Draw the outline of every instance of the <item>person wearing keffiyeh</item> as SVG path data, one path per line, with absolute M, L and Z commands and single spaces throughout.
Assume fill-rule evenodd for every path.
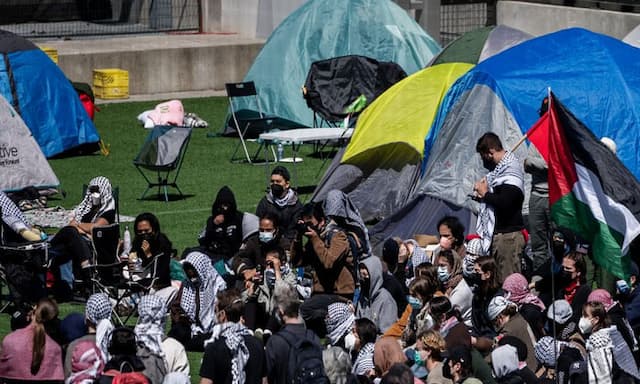
M 524 225 L 522 214 L 522 207 L 524 199 L 524 172 L 522 163 L 517 159 L 513 153 L 504 149 L 499 137 L 491 132 L 487 132 L 477 141 L 476 150 L 480 155 L 484 166 L 489 172 L 486 176 L 474 184 L 474 199 L 480 202 L 476 229 L 482 240 L 483 250 L 495 258 L 498 266 L 497 280 L 501 281 L 513 272 L 520 272 L 520 261 L 525 242 L 523 233 Z
M 179 300 L 174 301 L 172 312 L 173 325 L 169 335 L 182 343 L 187 350 L 193 350 L 202 351 L 204 340 L 208 339 L 216 322 L 214 311 L 217 292 L 226 289 L 226 282 L 216 271 L 207 255 L 197 251 L 191 251 L 183 261 L 183 267 L 188 279 L 184 282 L 178 295 Z
M 31 226 L 28 221 L 19 208 L 4 192 L 0 191 L 0 211 L 3 230 L 4 241 L 11 242 L 37 241 L 41 240 L 41 234 L 39 230 Z
M 257 384 L 261 383 L 266 373 L 264 350 L 262 343 L 252 335 L 250 331 L 241 322 L 244 305 L 239 291 L 235 289 L 218 292 L 216 306 L 216 313 L 217 323 L 214 327 L 211 337 L 205 343 L 205 350 L 200 371 L 201 384 L 222 383 L 243 384 Z
M 87 284 L 90 278 L 87 268 L 91 263 L 92 254 L 90 240 L 93 228 L 108 225 L 114 223 L 116 219 L 115 199 L 112 194 L 112 189 L 110 181 L 106 177 L 100 176 L 92 179 L 82 200 L 74 210 L 70 223 L 58 232 L 51 241 L 51 253 L 54 257 L 54 265 L 60 266 L 72 260 L 74 269 L 82 273 L 81 279 Z M 63 276 L 70 288 L 73 288 L 73 276 Z

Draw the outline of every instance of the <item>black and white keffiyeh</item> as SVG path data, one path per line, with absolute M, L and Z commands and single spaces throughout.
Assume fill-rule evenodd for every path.
M 200 287 L 196 288 L 188 279 L 184 284 L 181 301 L 181 307 L 192 323 L 192 335 L 203 333 L 209 333 L 212 329 L 215 322 L 214 308 L 216 299 L 217 292 L 226 289 L 226 284 L 224 280 L 217 272 L 211 263 L 210 258 L 197 250 L 188 254 L 184 262 L 192 265 L 195 269 L 201 282 Z M 196 295 L 199 296 L 200 309 L 197 315 Z
M 495 187 L 505 184 L 513 185 L 519 188 L 524 194 L 524 170 L 522 164 L 512 152 L 506 151 L 503 157 L 494 170 L 488 173 L 486 177 L 488 188 L 488 192 L 492 193 Z M 495 213 L 492 207 L 483 202 L 480 205 L 476 227 L 477 234 L 480 235 L 482 242 L 482 248 L 485 254 L 489 253 L 495 226 Z
M 351 308 L 348 304 L 341 302 L 337 302 L 329 305 L 327 309 L 327 314 L 325 320 L 327 335 L 329 337 L 331 345 L 336 345 L 342 337 L 352 330 L 355 321 L 355 317 Z
M 353 365 L 352 372 L 353 374 L 367 376 L 369 372 L 375 368 L 373 360 L 374 352 L 374 343 L 366 343 L 360 350 Z
M 163 299 L 155 295 L 142 296 L 138 305 L 138 311 L 139 317 L 134 330 L 138 341 L 147 347 L 154 354 L 164 357 L 164 353 L 162 349 L 162 341 L 164 334 L 164 325 L 167 311 Z
M 0 191 L 0 205 L 2 221 L 11 228 L 17 233 L 24 229 L 30 229 L 30 226 L 26 218 L 18 207 L 4 192 Z
M 215 342 L 219 337 L 224 337 L 226 346 L 229 350 L 232 357 L 231 362 L 232 384 L 244 384 L 246 379 L 246 374 L 244 370 L 249 358 L 249 351 L 244 340 L 244 336 L 250 336 L 251 332 L 243 325 L 239 323 L 227 322 L 226 323 L 214 325 L 211 338 L 205 342 L 205 346 L 210 343 Z
M 268 194 L 272 202 L 279 207 L 284 207 L 288 205 L 294 205 L 297 201 L 297 196 L 295 192 L 295 191 L 290 188 L 289 188 L 283 198 L 278 198 L 274 197 L 271 190 L 269 190 Z
M 114 327 L 111 321 L 112 308 L 111 303 L 107 295 L 103 293 L 97 293 L 92 295 L 91 295 L 87 301 L 85 309 L 85 316 L 90 322 L 96 325 L 96 343 L 102 353 L 104 362 L 109 360 L 108 347 L 110 335 Z
M 89 183 L 89 187 L 96 186 L 99 188 L 99 192 L 101 196 L 101 202 L 99 207 L 91 219 L 90 222 L 94 221 L 104 213 L 110 210 L 115 210 L 115 200 L 113 197 L 111 184 L 107 177 L 99 176 L 92 179 Z M 83 199 L 74 210 L 73 218 L 80 223 L 84 216 L 90 212 L 94 206 L 92 205 L 90 188 L 88 188 Z

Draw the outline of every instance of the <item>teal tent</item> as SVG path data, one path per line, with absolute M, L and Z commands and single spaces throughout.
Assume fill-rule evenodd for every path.
M 245 81 L 255 81 L 262 110 L 269 115 L 276 116 L 301 126 L 312 126 L 313 114 L 306 104 L 301 91 L 311 64 L 316 61 L 347 55 L 363 55 L 377 60 L 398 63 L 408 75 L 425 67 L 440 49 L 439 45 L 402 9 L 390 0 L 309 0 L 285 19 L 270 36 L 245 77 Z M 240 102 L 238 109 L 255 110 L 256 106 L 249 100 Z

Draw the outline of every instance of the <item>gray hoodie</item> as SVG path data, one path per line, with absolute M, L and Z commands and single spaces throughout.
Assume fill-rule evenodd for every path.
M 356 310 L 356 317 L 364 317 L 369 319 L 375 323 L 379 332 L 384 333 L 392 325 L 397 321 L 397 306 L 392 296 L 383 286 L 383 275 L 382 264 L 380 258 L 376 256 L 370 256 L 360 263 L 365 266 L 369 273 L 370 282 L 369 291 L 365 292 L 361 291 Z

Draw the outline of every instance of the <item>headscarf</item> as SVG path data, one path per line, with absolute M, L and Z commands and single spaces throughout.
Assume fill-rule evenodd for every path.
M 91 295 L 87 301 L 85 309 L 85 316 L 90 322 L 96 325 L 96 343 L 101 352 L 104 362 L 109 360 L 108 346 L 109 344 L 110 335 L 114 327 L 111 321 L 112 308 L 111 303 L 107 295 L 103 293 L 97 293 L 92 295 Z
M 512 152 L 506 151 L 503 157 L 494 170 L 488 173 L 486 177 L 488 188 L 488 192 L 493 192 L 495 187 L 505 184 L 514 185 L 524 192 L 524 172 L 522 163 L 518 160 Z M 495 227 L 495 213 L 493 207 L 482 202 L 479 209 L 476 230 L 480 236 L 482 241 L 482 247 L 485 253 L 489 253 Z
M 563 347 L 567 346 L 569 343 L 562 341 L 554 340 L 554 338 L 550 336 L 544 336 L 538 340 L 534 347 L 535 355 L 536 359 L 542 364 L 546 367 L 555 367 L 557 360 Z
M 148 348 L 154 354 L 164 357 L 164 352 L 162 348 L 162 340 L 164 336 L 164 325 L 167 311 L 163 299 L 155 295 L 142 296 L 138 305 L 138 313 L 139 315 L 137 323 L 134 329 L 138 341 Z
M 606 290 L 601 288 L 593 291 L 589 294 L 587 301 L 589 302 L 593 301 L 602 303 L 604 307 L 607 312 L 615 305 L 618 303 L 613 300 L 610 293 Z
M 0 207 L 2 216 L 1 217 L 2 221 L 11 228 L 14 232 L 18 233 L 22 230 L 31 228 L 26 218 L 18 207 L 4 192 L 0 191 Z
M 72 351 L 71 366 L 71 375 L 65 380 L 65 384 L 93 384 L 96 379 L 101 376 L 106 362 L 102 358 L 102 353 L 96 344 L 93 341 L 85 340 L 77 343 Z
M 374 351 L 374 343 L 368 343 L 362 346 L 357 356 L 352 369 L 352 373 L 356 375 L 366 375 L 371 370 L 375 368 L 373 361 Z
M 344 219 L 346 224 L 352 227 L 358 228 L 362 232 L 357 235 L 359 236 L 364 236 L 360 240 L 364 249 L 369 250 L 371 249 L 369 240 L 368 231 L 361 217 L 357 208 L 346 194 L 339 190 L 331 190 L 328 193 L 323 205 L 324 212 L 327 217 L 338 217 Z M 361 258 L 368 256 L 364 255 Z
M 192 336 L 201 333 L 210 333 L 215 323 L 214 307 L 216 299 L 216 295 L 218 291 L 226 289 L 226 283 L 216 271 L 211 262 L 208 256 L 200 252 L 195 251 L 188 254 L 184 262 L 192 265 L 195 269 L 201 281 L 201 285 L 198 289 L 192 285 L 189 280 L 185 281 L 180 304 L 181 307 L 192 323 Z M 196 295 L 199 295 L 200 305 L 199 317 L 196 317 Z
M 394 363 L 405 363 L 407 359 L 406 355 L 403 352 L 399 340 L 393 337 L 386 336 L 379 339 L 376 342 L 374 346 L 374 364 L 378 373 L 384 375 Z
M 533 304 L 539 307 L 543 312 L 545 309 L 545 305 L 538 297 L 530 293 L 527 279 L 521 273 L 513 273 L 507 277 L 503 283 L 502 288 L 506 294 L 506 298 L 517 304 L 520 306 L 527 303 Z
M 336 345 L 342 337 L 348 333 L 352 329 L 355 322 L 355 317 L 353 312 L 348 304 L 340 302 L 329 304 L 327 314 L 325 319 L 327 334 L 330 340 L 331 345 Z
M 107 177 L 99 176 L 94 178 L 89 182 L 89 186 L 86 191 L 83 199 L 74 210 L 73 217 L 76 221 L 81 222 L 84 216 L 91 211 L 94 206 L 91 201 L 91 197 L 90 186 L 96 186 L 99 188 L 99 192 L 101 196 L 101 200 L 99 208 L 90 221 L 92 222 L 106 212 L 115 209 L 115 199 L 113 198 L 111 184 Z
M 466 276 L 471 276 L 474 272 L 474 265 L 478 257 L 486 255 L 482 247 L 482 240 L 479 238 L 475 238 L 468 241 L 466 247 L 466 253 L 463 258 L 463 274 Z
M 499 379 L 504 377 L 513 372 L 516 372 L 519 368 L 519 364 L 517 350 L 514 346 L 508 345 L 503 345 L 494 349 L 491 354 L 491 359 L 493 368 L 494 376 Z
M 205 346 L 210 343 L 215 341 L 220 337 L 224 337 L 226 346 L 229 350 L 232 357 L 231 362 L 232 384 L 244 384 L 246 379 L 246 374 L 244 370 L 249 357 L 249 351 L 244 340 L 244 336 L 251 335 L 251 332 L 241 323 L 226 322 L 222 324 L 218 324 L 214 327 L 211 338 L 205 342 Z

